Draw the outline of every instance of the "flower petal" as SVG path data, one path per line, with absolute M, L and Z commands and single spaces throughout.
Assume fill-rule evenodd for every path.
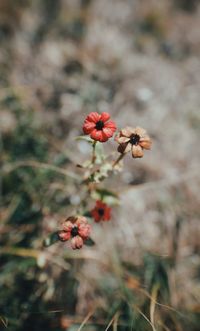
M 78 216 L 76 221 L 76 225 L 79 227 L 81 225 L 89 224 L 88 223 L 87 218 L 83 216 Z
M 112 129 L 114 133 L 116 130 L 116 123 L 114 121 L 110 121 L 106 123 L 105 122 L 104 127 Z
M 131 127 L 126 127 L 122 129 L 121 128 L 120 134 L 121 132 L 121 135 L 126 137 L 131 138 L 129 137 L 133 134 L 135 134 L 135 129 Z
M 96 129 L 91 133 L 90 137 L 95 140 L 102 142 L 106 142 L 109 138 L 102 130 L 96 130 Z
M 91 232 L 91 226 L 88 224 L 83 224 L 79 226 L 78 230 L 79 236 L 81 236 L 83 239 L 87 239 L 89 236 Z
M 101 120 L 104 122 L 108 121 L 110 118 L 110 114 L 106 112 L 103 112 L 101 115 L 100 121 Z
M 124 153 L 127 153 L 131 151 L 132 147 L 131 143 L 128 143 L 124 151 Z
M 101 115 L 96 112 L 91 112 L 86 118 L 86 120 L 91 122 L 96 123 L 101 119 Z
M 107 137 L 109 136 L 102 131 L 102 135 L 101 140 L 98 141 L 102 142 L 106 142 L 110 137 Z
M 92 210 L 91 213 L 92 217 L 94 218 L 95 222 L 100 222 L 101 218 L 101 217 L 98 212 L 96 208 Z
M 73 224 L 71 221 L 65 221 L 62 225 L 63 232 L 64 231 L 71 231 L 74 225 Z
M 123 143 L 119 145 L 117 151 L 118 149 L 118 152 L 123 154 L 126 153 L 130 152 L 132 147 L 133 146 L 129 143 Z
M 151 145 L 152 143 L 151 139 L 147 136 L 145 138 L 141 138 L 139 144 L 141 147 L 147 150 L 151 149 Z
M 98 130 L 94 129 L 91 134 L 90 137 L 95 140 L 98 141 L 102 141 L 103 137 L 103 132 L 100 130 Z
M 123 143 L 127 143 L 130 139 L 130 138 L 123 136 L 118 136 L 120 137 L 116 137 L 116 141 L 120 144 Z
M 135 134 L 139 135 L 142 139 L 146 134 L 146 130 L 140 127 L 136 127 L 135 130 Z
M 93 130 L 94 129 L 96 124 L 93 122 L 86 120 L 85 121 L 83 126 L 83 130 L 85 134 L 90 134 Z
M 105 135 L 109 138 L 111 138 L 112 137 L 114 132 L 113 131 L 112 129 L 106 127 L 105 126 L 102 130 Z
M 107 207 L 106 206 L 105 211 L 103 216 L 103 220 L 105 221 L 109 221 L 111 218 L 111 208 Z
M 129 143 L 122 143 L 124 144 L 120 144 L 117 149 L 118 152 L 122 154 L 124 154 L 124 152 L 128 144 Z
M 67 231 L 68 232 L 64 231 L 60 231 L 58 234 L 59 238 L 61 241 L 65 241 L 69 240 L 71 236 L 71 232 Z
M 143 152 L 141 146 L 137 145 L 133 145 L 132 148 L 132 156 L 135 158 L 139 158 L 143 157 Z
M 71 245 L 72 249 L 78 249 L 82 248 L 83 244 L 83 240 L 80 236 L 77 236 L 73 237 L 71 241 Z

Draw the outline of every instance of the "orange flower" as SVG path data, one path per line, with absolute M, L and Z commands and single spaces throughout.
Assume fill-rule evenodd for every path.
M 143 149 L 149 150 L 151 147 L 152 142 L 151 141 L 150 137 L 149 137 L 144 129 L 139 127 L 134 128 L 130 127 L 125 127 L 127 128 L 122 129 L 116 137 L 115 136 L 115 141 L 119 144 L 118 149 L 118 153 L 119 151 L 122 155 L 131 151 L 132 153 L 133 158 L 139 158 L 143 157 Z

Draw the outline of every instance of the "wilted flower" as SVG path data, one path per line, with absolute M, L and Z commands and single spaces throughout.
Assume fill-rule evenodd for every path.
M 94 218 L 95 222 L 105 221 L 109 221 L 111 217 L 111 209 L 107 204 L 102 202 L 103 201 L 97 200 L 96 203 L 95 207 L 91 212 L 92 217 Z
M 134 158 L 139 158 L 143 157 L 143 149 L 149 150 L 151 147 L 151 140 L 144 129 L 139 127 L 134 128 L 130 127 L 125 127 L 127 128 L 122 129 L 119 133 L 115 138 L 119 145 L 118 148 L 118 152 L 124 154 L 131 151 Z
M 104 112 L 100 114 L 96 112 L 91 112 L 86 118 L 84 122 L 83 129 L 84 133 L 90 135 L 90 137 L 96 141 L 105 142 L 110 138 L 111 138 L 116 130 L 116 126 L 115 122 L 111 121 L 107 121 L 110 119 L 110 115 L 106 112 Z
M 79 249 L 83 246 L 84 242 L 89 236 L 91 231 L 91 227 L 88 223 L 87 219 L 86 218 L 82 216 L 77 216 L 79 217 L 70 217 L 68 218 L 63 222 L 61 232 L 60 230 L 58 234 L 61 241 L 67 241 L 71 238 L 71 247 L 74 249 Z

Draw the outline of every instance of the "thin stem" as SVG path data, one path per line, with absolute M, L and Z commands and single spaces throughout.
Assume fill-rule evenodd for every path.
M 110 321 L 108 325 L 105 330 L 106 331 L 108 331 L 110 327 L 113 323 L 115 319 L 118 312 L 117 312 Z
M 126 154 L 124 153 L 122 154 L 120 154 L 120 155 L 117 159 L 113 164 L 112 166 L 112 170 L 109 171 L 113 171 L 115 167 Z M 96 168 L 98 169 L 94 169 L 96 170 L 92 172 L 91 171 L 90 176 L 89 176 L 82 182 L 84 183 L 88 183 L 89 178 L 94 175 L 95 175 L 95 173 L 99 172 L 101 168 L 101 167 Z
M 123 153 L 119 155 L 119 156 L 115 161 L 112 166 L 113 170 L 115 166 L 124 158 L 125 154 L 126 153 Z
M 94 165 L 96 158 L 96 153 L 95 152 L 97 141 L 94 141 L 92 145 L 92 160 L 91 161 L 92 165 Z
M 82 330 L 84 326 L 93 314 L 95 310 L 95 306 L 88 314 L 83 321 L 77 331 L 81 331 Z
M 42 163 L 32 160 L 28 161 L 21 161 L 11 164 L 12 163 L 5 164 L 2 170 L 3 173 L 9 173 L 16 170 L 16 169 L 24 167 L 29 167 L 33 168 L 49 170 L 54 171 L 72 179 L 77 181 L 81 181 L 80 180 L 79 176 L 65 169 L 49 164 L 45 163 Z
M 151 297 L 150 310 L 150 320 L 153 326 L 154 325 L 155 325 L 154 317 L 155 313 L 156 302 L 158 294 L 159 288 L 159 284 L 155 284 L 157 285 L 154 285 L 151 296 L 152 298 Z

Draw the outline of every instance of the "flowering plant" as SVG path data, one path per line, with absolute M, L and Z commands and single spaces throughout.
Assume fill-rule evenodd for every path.
M 128 152 L 131 152 L 133 158 L 141 158 L 144 154 L 144 150 L 150 150 L 152 141 L 144 129 L 140 127 L 133 128 L 129 127 L 122 128 L 115 136 L 114 141 L 118 143 L 118 148 L 119 156 L 114 160 L 110 160 L 110 155 L 105 155 L 103 151 L 102 145 L 112 138 L 117 129 L 115 122 L 110 119 L 110 115 L 106 111 L 101 114 L 96 112 L 92 112 L 86 116 L 83 125 L 83 131 L 85 135 L 78 138 L 85 140 L 92 145 L 91 154 L 91 159 L 82 164 L 76 166 L 84 170 L 82 184 L 86 186 L 86 195 L 80 203 L 79 210 L 77 210 L 77 215 L 70 216 L 62 222 L 60 230 L 49 237 L 45 240 L 46 246 L 50 245 L 58 240 L 62 242 L 66 242 L 71 241 L 71 249 L 79 249 L 86 245 L 93 245 L 94 241 L 90 237 L 92 231 L 90 222 L 100 223 L 110 221 L 112 216 L 111 204 L 118 204 L 118 198 L 117 194 L 99 185 L 109 176 L 115 174 L 122 169 L 122 160 Z M 95 200 L 95 204 L 90 208 L 90 200 Z M 111 198 L 112 202 L 108 200 Z

